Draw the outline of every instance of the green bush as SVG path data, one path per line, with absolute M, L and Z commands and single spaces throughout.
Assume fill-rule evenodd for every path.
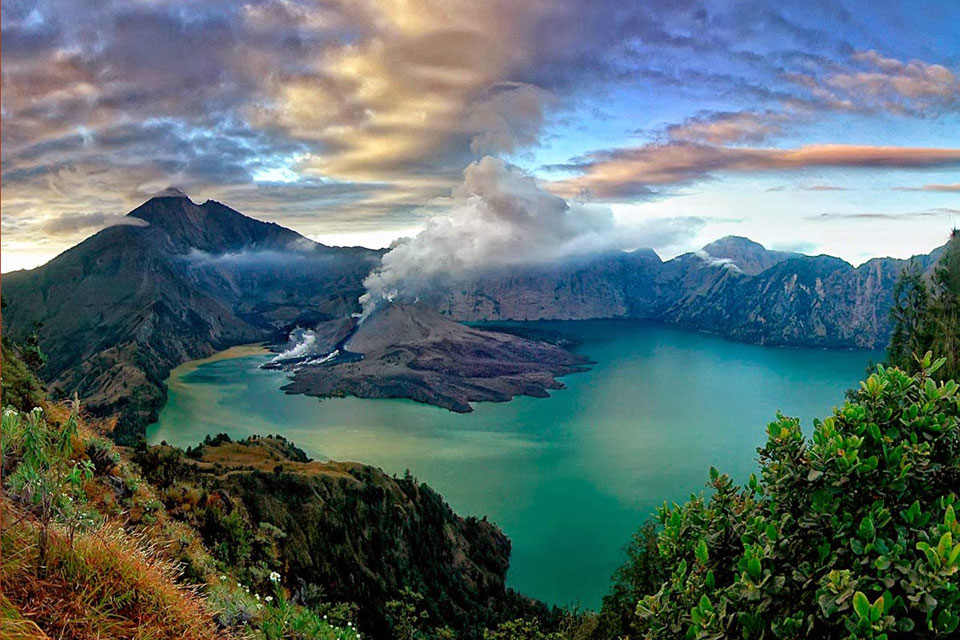
M 659 552 L 671 572 L 657 592 L 643 598 L 637 606 L 640 633 L 648 638 L 957 638 L 960 609 L 960 533 L 956 515 L 956 493 L 960 485 L 960 399 L 955 381 L 935 382 L 934 377 L 943 360 L 932 363 L 929 353 L 914 376 L 882 366 L 862 384 L 854 399 L 815 426 L 812 442 L 804 438 L 797 420 L 780 416 L 768 428 L 768 444 L 760 450 L 761 478 L 753 476 L 746 487 L 736 487 L 728 477 L 711 468 L 712 497 L 660 509 Z
M 19 350 L 4 336 L 0 341 L 0 349 L 2 349 L 2 357 L 0 369 L 2 373 L 2 382 L 0 382 L 0 406 L 5 407 L 11 406 L 19 411 L 28 412 L 33 408 L 41 405 L 44 396 L 42 386 L 34 374 L 20 357 Z
M 46 572 L 46 561 L 51 529 L 58 524 L 65 526 L 71 547 L 77 530 L 97 524 L 96 512 L 86 507 L 85 482 L 93 477 L 94 466 L 89 460 L 75 461 L 72 457 L 78 434 L 78 406 L 75 404 L 69 419 L 61 425 L 46 422 L 40 407 L 24 414 L 11 407 L 3 409 L 0 427 L 0 449 L 4 463 L 4 471 L 8 474 L 7 483 L 13 498 L 33 513 L 39 525 L 38 548 L 38 568 L 42 574 Z M 15 467 L 8 463 L 16 459 Z
M 612 578 L 610 592 L 603 597 L 601 610 L 599 614 L 597 633 L 593 636 L 596 640 L 615 640 L 632 635 L 637 629 L 639 621 L 636 615 L 636 607 L 638 600 L 645 595 L 656 591 L 669 576 L 666 564 L 659 554 L 658 543 L 658 532 L 656 523 L 648 520 L 638 529 L 625 549 L 627 560 L 617 569 Z
M 960 231 L 954 230 L 928 280 L 915 260 L 908 263 L 902 271 L 895 287 L 891 317 L 893 328 L 887 356 L 888 363 L 912 373 L 918 369 L 918 355 L 930 351 L 937 357 L 945 358 L 945 363 L 935 375 L 940 380 L 960 378 Z

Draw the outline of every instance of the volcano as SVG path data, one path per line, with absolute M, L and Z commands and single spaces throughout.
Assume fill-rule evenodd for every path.
M 548 397 L 548 390 L 564 388 L 558 377 L 587 370 L 590 360 L 555 345 L 499 332 L 476 329 L 456 322 L 422 304 L 384 304 L 364 320 L 343 343 L 345 350 L 360 357 L 345 361 L 336 359 L 298 367 L 291 382 L 283 388 L 287 393 L 323 397 L 355 396 L 366 398 L 405 398 L 462 413 L 473 411 L 470 402 L 487 401 L 503 402 L 519 395 Z

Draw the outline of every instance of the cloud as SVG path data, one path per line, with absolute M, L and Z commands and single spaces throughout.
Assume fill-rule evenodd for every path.
M 835 185 L 823 184 L 817 184 L 813 185 L 804 186 L 800 187 L 801 190 L 810 191 L 830 192 L 831 191 L 844 191 L 851 190 L 847 187 L 844 187 Z
M 676 142 L 701 143 L 719 145 L 733 143 L 759 143 L 783 132 L 784 125 L 791 119 L 785 112 L 768 112 L 760 113 L 743 111 L 741 112 L 722 112 L 702 115 L 688 119 L 681 123 L 667 126 L 666 133 L 669 139 Z
M 919 60 L 904 61 L 887 57 L 872 49 L 853 53 L 851 58 L 856 67 L 823 72 L 817 75 L 805 73 L 785 74 L 789 79 L 809 90 L 811 95 L 827 107 L 846 110 L 879 110 L 903 114 L 935 114 L 960 111 L 960 79 L 955 72 L 944 66 Z
M 470 143 L 470 150 L 475 153 L 511 153 L 537 144 L 539 134 L 544 124 L 546 110 L 550 104 L 557 100 L 551 94 L 533 85 L 517 83 L 505 83 L 491 88 L 485 96 L 475 101 L 467 113 L 464 124 L 467 130 L 476 132 Z
M 444 212 L 431 218 L 422 232 L 413 238 L 396 246 L 384 255 L 380 266 L 364 280 L 367 292 L 361 299 L 366 314 L 382 301 L 398 298 L 415 299 L 420 291 L 441 281 L 454 281 L 483 271 L 524 264 L 547 263 L 608 250 L 667 244 L 691 235 L 705 223 L 699 218 L 663 220 L 633 225 L 619 224 L 609 208 L 589 204 L 571 203 L 542 189 L 534 178 L 517 168 L 489 156 L 467 166 L 463 173 L 463 179 L 450 196 L 435 203 Z
M 46 221 L 42 226 L 42 231 L 47 234 L 60 235 L 69 235 L 81 231 L 105 228 L 111 226 L 126 226 L 145 227 L 150 225 L 147 221 L 132 216 L 100 213 L 91 213 L 87 214 L 73 214 L 60 216 Z
M 741 268 L 735 264 L 733 260 L 729 258 L 721 258 L 713 256 L 705 251 L 701 249 L 693 252 L 695 256 L 699 258 L 709 266 L 722 267 L 734 272 L 741 273 L 743 272 Z
M 162 2 L 21 0 L 2 3 L 2 149 L 4 217 L 27 221 L 16 229 L 18 244 L 45 243 L 60 249 L 81 238 L 80 231 L 46 238 L 38 224 L 52 216 L 77 216 L 93 211 L 124 212 L 167 184 L 178 184 L 197 196 L 231 200 L 251 213 L 316 234 L 327 228 L 346 230 L 380 225 L 409 227 L 424 219 L 423 203 L 451 190 L 464 167 L 486 154 L 528 159 L 532 149 L 551 146 L 554 130 L 583 126 L 583 140 L 563 141 L 581 155 L 592 138 L 607 140 L 640 127 L 656 128 L 655 141 L 677 155 L 686 147 L 762 146 L 833 110 L 856 112 L 887 109 L 925 116 L 954 111 L 956 70 L 919 60 L 900 61 L 860 48 L 882 47 L 884 27 L 908 23 L 915 12 L 884 8 L 865 39 L 858 14 L 829 0 L 723 3 L 702 0 L 597 0 L 590 2 L 487 0 L 453 5 L 446 0 L 166 0 Z M 658 191 L 642 181 L 631 184 L 602 184 L 593 197 L 652 195 Z M 908 47 L 910 57 L 945 56 L 931 32 Z M 623 125 L 624 105 L 636 106 L 638 121 Z M 660 122 L 655 113 L 675 114 L 676 124 Z
M 549 187 L 561 195 L 572 196 L 586 191 L 600 198 L 630 198 L 649 194 L 651 186 L 683 183 L 706 178 L 715 173 L 746 173 L 797 170 L 813 167 L 872 168 L 922 168 L 960 166 L 960 149 L 825 144 L 804 146 L 793 149 L 734 147 L 697 144 L 651 144 L 638 147 L 608 150 L 592 153 L 571 163 L 568 167 L 581 172 L 580 176 L 554 182 Z
M 807 217 L 808 220 L 826 221 L 837 220 L 878 220 L 901 221 L 922 218 L 953 216 L 960 214 L 960 209 L 941 207 L 920 211 L 914 211 L 890 213 L 884 212 L 855 212 L 849 213 L 829 212 Z
M 895 187 L 894 190 L 901 191 L 916 191 L 939 192 L 951 193 L 956 192 L 960 192 L 960 183 L 954 183 L 950 184 L 929 184 L 916 187 Z

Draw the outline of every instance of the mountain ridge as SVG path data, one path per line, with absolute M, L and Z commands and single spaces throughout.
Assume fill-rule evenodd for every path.
M 282 342 L 293 327 L 312 327 L 356 313 L 365 277 L 377 266 L 384 251 L 324 246 L 278 224 L 256 220 L 214 200 L 197 205 L 185 195 L 153 197 L 127 214 L 145 224 L 109 226 L 36 269 L 4 274 L 4 327 L 15 339 L 27 336 L 39 325 L 40 345 L 49 355 L 45 376 L 55 397 L 80 396 L 95 415 L 119 414 L 118 441 L 140 438 L 165 401 L 165 378 L 176 365 L 243 342 Z M 893 286 L 905 260 L 877 258 L 855 267 L 838 258 L 771 251 L 746 238 L 730 236 L 664 262 L 652 249 L 606 253 L 559 264 L 490 269 L 466 282 L 423 292 L 422 303 L 457 321 L 628 318 L 654 320 L 756 344 L 826 348 L 878 348 L 887 342 Z M 928 270 L 938 253 L 915 258 Z

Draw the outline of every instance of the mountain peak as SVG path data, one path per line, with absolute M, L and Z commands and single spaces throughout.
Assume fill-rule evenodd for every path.
M 467 331 L 467 328 L 423 304 L 381 303 L 359 326 L 346 345 L 346 349 L 359 353 L 366 353 L 394 345 L 455 336 Z
M 787 252 L 773 251 L 767 249 L 762 245 L 745 237 L 731 235 L 719 239 L 703 247 L 702 252 L 710 258 L 732 264 L 742 272 L 750 275 L 754 275 L 795 255 Z
M 714 257 L 726 257 L 719 254 L 734 250 L 767 251 L 763 245 L 743 236 L 730 235 L 719 239 L 704 246 L 702 250 Z
M 180 189 L 174 186 L 169 186 L 154 194 L 151 198 L 181 198 L 190 200 L 189 196 Z
M 247 248 L 256 249 L 289 249 L 294 242 L 305 242 L 304 238 L 295 232 L 275 224 L 256 220 L 220 203 L 210 200 L 199 206 L 179 190 L 171 188 L 165 190 L 131 211 L 128 215 L 146 221 L 157 232 L 163 234 L 172 245 L 175 252 L 182 253 L 195 249 L 218 255 Z

